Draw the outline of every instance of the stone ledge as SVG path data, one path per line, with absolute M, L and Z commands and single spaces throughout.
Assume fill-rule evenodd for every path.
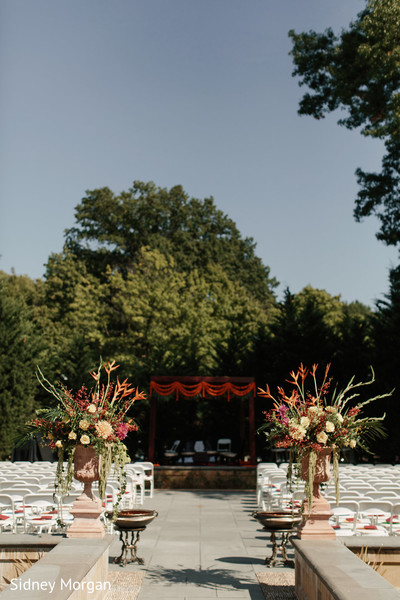
M 339 541 L 348 548 L 352 549 L 359 549 L 363 547 L 379 548 L 383 550 L 391 550 L 389 551 L 398 550 L 400 553 L 400 538 L 397 536 L 376 536 L 358 535 L 356 536 L 343 536 L 342 538 L 338 537 L 338 541 Z
M 363 536 L 354 536 L 339 538 L 339 541 L 357 555 L 363 555 L 364 560 L 370 564 L 375 566 L 380 574 L 400 591 L 400 540 L 398 536 Z
M 106 586 L 108 570 L 108 550 L 115 537 L 111 535 L 106 535 L 103 539 L 77 538 L 66 538 L 58 539 L 44 556 L 4 590 L 1 594 L 3 600 L 11 599 L 16 600 L 42 600 L 47 597 L 57 600 L 84 600 L 88 598 L 95 600 L 104 598 L 109 588 Z M 20 547 L 24 551 L 28 552 L 32 549 L 45 548 L 51 545 L 51 536 L 33 539 L 35 536 L 19 535 L 21 536 L 2 536 L 0 542 L 2 550 Z
M 311 541 L 292 538 L 291 540 L 295 549 L 296 573 L 296 594 L 300 600 L 400 600 L 400 592 L 392 585 L 355 555 L 339 541 Z
M 49 550 L 53 548 L 65 538 L 65 536 L 61 534 L 44 534 L 40 535 L 30 534 L 13 534 L 8 533 L 0 535 L 0 550 L 23 548 L 47 549 Z

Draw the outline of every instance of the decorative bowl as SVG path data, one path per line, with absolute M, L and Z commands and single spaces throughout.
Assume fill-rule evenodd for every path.
M 251 516 L 260 522 L 260 524 L 266 529 L 271 531 L 286 530 L 294 529 L 300 523 L 302 518 L 301 514 L 284 511 L 267 512 L 265 511 L 254 511 Z
M 118 512 L 114 525 L 119 530 L 130 530 L 144 528 L 159 514 L 156 510 L 140 510 L 127 509 Z M 110 511 L 106 513 L 107 518 L 112 519 L 113 513 Z

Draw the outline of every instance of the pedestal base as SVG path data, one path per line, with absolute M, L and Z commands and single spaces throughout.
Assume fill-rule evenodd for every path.
M 144 531 L 145 527 L 129 530 L 120 530 L 120 540 L 122 543 L 122 551 L 120 556 L 114 559 L 114 563 L 118 564 L 122 564 L 123 567 L 125 567 L 127 563 L 137 563 L 141 565 L 144 565 L 144 560 L 137 556 L 137 544 L 140 539 L 140 532 Z M 130 551 L 131 555 L 130 561 L 128 559 L 128 551 Z M 129 542 L 129 534 L 131 534 L 130 544 Z
M 283 565 L 293 567 L 295 562 L 287 558 L 286 546 L 289 539 L 289 535 L 294 533 L 292 528 L 288 530 L 282 530 L 270 531 L 270 538 L 272 545 L 272 552 L 271 556 L 265 559 L 265 564 L 270 567 L 274 567 L 277 562 L 283 562 Z M 277 534 L 281 534 L 281 540 L 279 545 L 277 539 Z M 282 557 L 281 559 L 277 557 L 278 550 L 280 550 Z
M 99 498 L 95 496 L 91 498 L 84 494 L 76 499 L 70 512 L 74 516 L 74 520 L 67 532 L 67 537 L 84 538 L 82 537 L 97 538 L 102 538 L 105 534 L 105 529 L 99 517 L 102 512 L 102 504 Z
M 310 512 L 307 499 L 304 503 L 304 508 L 303 519 L 297 530 L 298 539 L 328 539 L 332 540 L 336 539 L 335 531 L 328 521 L 333 514 L 330 508 L 329 502 L 321 496 L 313 497 L 313 502 L 311 512 Z

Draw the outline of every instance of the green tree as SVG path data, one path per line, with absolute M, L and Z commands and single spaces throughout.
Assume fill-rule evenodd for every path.
M 75 209 L 76 226 L 66 231 L 66 244 L 69 250 L 86 264 L 88 271 L 99 277 L 103 277 L 107 266 L 119 270 L 124 277 L 134 267 L 141 248 L 145 246 L 174 258 L 176 269 L 182 271 L 203 270 L 210 264 L 220 264 L 231 279 L 240 282 L 251 293 L 264 302 L 273 302 L 272 289 L 276 283 L 269 275 L 269 270 L 255 254 L 255 244 L 251 238 L 243 238 L 232 220 L 217 209 L 212 198 L 201 200 L 190 198 L 179 185 L 169 190 L 155 186 L 152 182 L 146 183 L 135 181 L 129 190 L 116 196 L 108 187 L 89 191 Z
M 292 30 L 288 33 L 293 43 L 292 54 L 295 67 L 293 75 L 300 77 L 300 85 L 305 85 L 312 91 L 304 94 L 300 102 L 299 114 L 313 116 L 318 119 L 337 109 L 342 109 L 348 114 L 337 122 L 350 129 L 361 128 L 362 135 L 384 140 L 386 152 L 382 161 L 382 171 L 378 173 L 368 173 L 359 168 L 356 172 L 360 187 L 356 201 L 354 214 L 357 220 L 375 214 L 380 221 L 380 229 L 376 236 L 387 244 L 397 245 L 400 241 L 400 46 L 400 3 L 396 0 L 367 0 L 365 8 L 349 26 L 337 37 L 329 27 L 323 34 L 313 31 L 297 34 Z
M 69 387 L 79 387 L 84 383 L 93 383 L 88 372 L 98 365 L 99 357 L 103 354 L 108 326 L 106 289 L 100 280 L 87 271 L 86 264 L 65 248 L 63 253 L 50 255 L 46 268 L 45 293 L 44 301 L 51 319 L 51 327 L 48 334 L 48 354 L 46 362 L 46 374 L 50 380 L 60 380 Z M 110 357 L 102 356 L 105 360 Z
M 368 380 L 371 365 L 376 365 L 375 357 L 374 326 L 375 316 L 373 311 L 368 307 L 357 301 L 348 304 L 344 303 L 342 309 L 342 316 L 339 326 L 339 332 L 335 355 L 334 363 L 336 378 L 344 387 L 353 375 L 356 375 L 358 380 Z M 382 376 L 379 368 L 376 373 Z
M 37 387 L 35 368 L 40 351 L 39 336 L 35 329 L 32 308 L 28 305 L 20 291 L 27 285 L 34 291 L 27 280 L 16 282 L 14 277 L 0 273 L 0 379 L 2 383 L 0 390 L 0 459 L 8 459 L 11 455 L 18 426 L 23 424 L 33 413 L 35 406 L 35 394 Z M 20 287 L 19 293 L 15 292 Z
M 278 311 L 271 327 L 273 335 L 272 345 L 274 357 L 272 358 L 275 372 L 280 380 L 291 370 L 296 369 L 301 362 L 307 365 L 318 363 L 326 364 L 333 361 L 340 336 L 340 324 L 343 318 L 343 303 L 338 296 L 332 296 L 324 290 L 320 290 L 307 286 L 297 294 L 292 294 L 289 289 L 285 290 L 283 301 L 278 304 Z
M 325 365 L 330 362 L 336 378 L 345 385 L 351 376 L 366 376 L 373 357 L 373 312 L 359 302 L 347 303 L 341 300 L 339 296 L 333 296 L 325 291 L 307 286 L 297 294 L 291 293 L 289 289 L 285 290 L 283 300 L 277 304 L 275 315 L 270 326 L 270 336 L 264 338 L 264 343 L 257 348 L 257 354 L 264 357 L 266 375 L 259 371 L 258 379 L 262 376 L 260 385 L 264 385 L 267 373 L 270 381 L 282 381 L 289 371 L 296 369 L 301 362 L 309 366 L 314 363 Z
M 390 287 L 389 291 L 382 300 L 377 301 L 377 306 L 375 314 L 373 335 L 376 348 L 376 355 L 375 360 L 381 373 L 386 385 L 391 388 L 396 387 L 398 391 L 400 388 L 400 380 L 398 366 L 400 351 L 400 339 L 399 335 L 400 327 L 400 267 L 392 270 L 389 277 Z
M 231 281 L 220 265 L 211 265 L 201 273 L 196 269 L 190 272 L 181 272 L 176 269 L 174 259 L 156 250 L 142 248 L 139 252 L 137 265 L 124 278 L 120 272 L 109 269 L 108 293 L 109 297 L 109 337 L 106 346 L 107 355 L 118 355 L 124 363 L 132 365 L 141 382 L 147 382 L 150 374 L 199 374 L 207 375 L 218 373 L 224 367 L 223 352 L 228 352 L 232 338 L 236 336 L 242 352 L 235 357 L 238 369 L 246 354 L 251 352 L 255 333 L 260 325 L 268 320 L 268 314 L 263 305 L 249 294 L 245 288 Z

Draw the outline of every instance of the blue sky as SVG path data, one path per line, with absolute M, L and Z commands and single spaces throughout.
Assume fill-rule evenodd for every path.
M 379 170 L 383 149 L 380 142 L 365 139 L 356 131 L 349 131 L 336 124 L 337 114 L 320 121 L 297 116 L 298 102 L 304 90 L 293 76 L 288 31 L 322 30 L 330 26 L 338 33 L 366 4 L 361 0 L 145 0 L 0 0 L 0 74 L 3 92 L 0 96 L 0 269 L 34 278 L 43 276 L 48 255 L 62 250 L 65 229 L 74 225 L 74 209 L 87 190 L 107 186 L 117 193 L 129 188 L 134 180 L 151 181 L 163 188 L 181 184 L 190 197 L 213 197 L 218 208 L 233 218 L 242 234 L 254 238 L 257 253 L 280 283 L 279 295 L 286 286 L 296 293 L 308 284 L 348 301 L 359 300 L 370 305 L 388 291 L 388 269 L 397 263 L 397 252 L 375 239 L 378 223 L 373 217 L 358 225 L 352 216 L 357 187 L 354 169 Z

